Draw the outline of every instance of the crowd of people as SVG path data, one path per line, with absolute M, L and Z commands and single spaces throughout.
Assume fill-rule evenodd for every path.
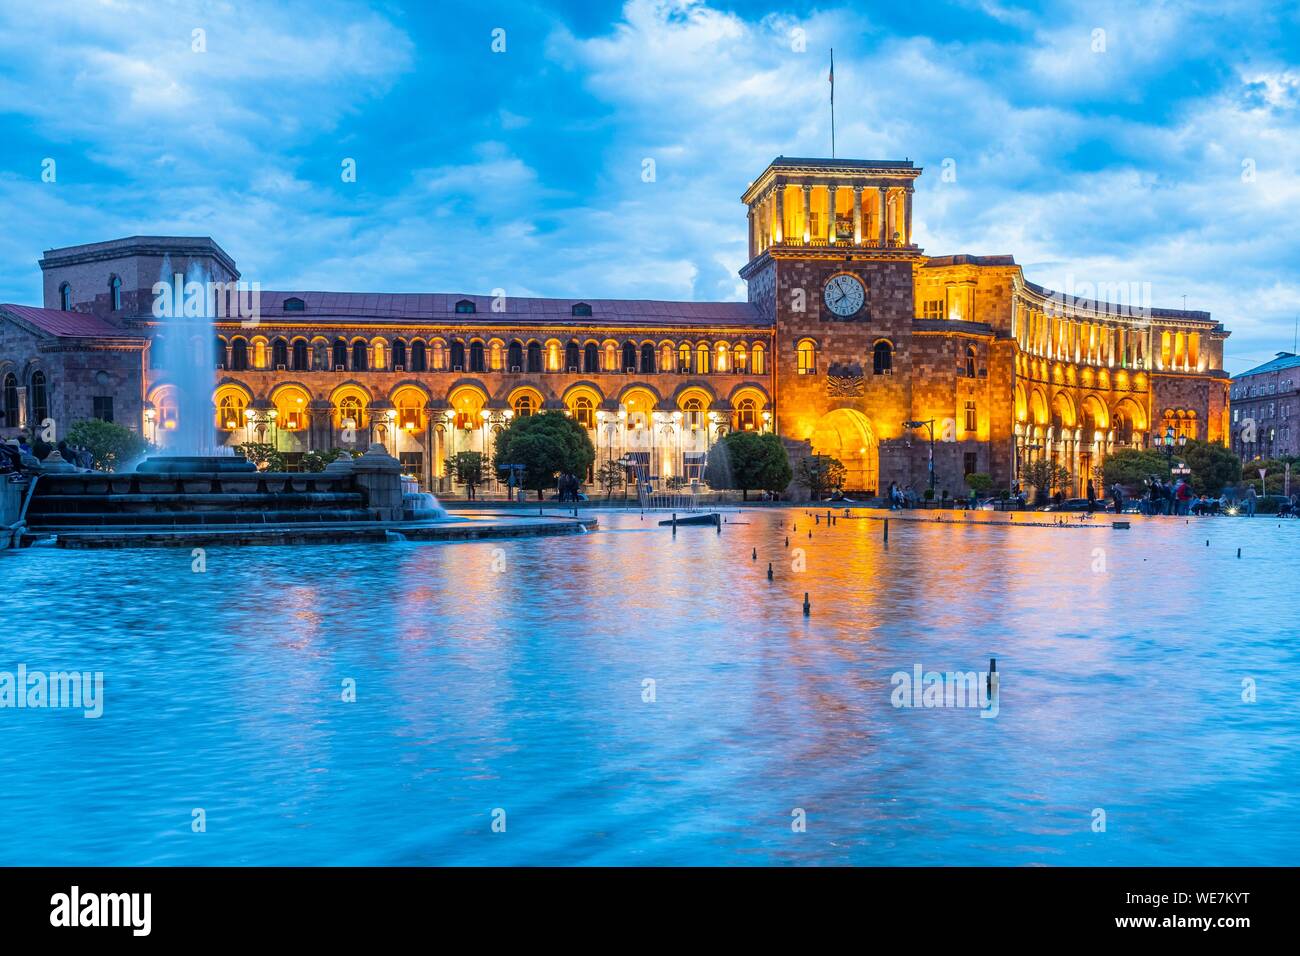
M 55 445 L 36 439 L 24 432 L 0 443 L 0 472 L 10 481 L 21 481 L 25 474 L 34 470 L 57 450 L 63 461 L 79 470 L 94 470 L 94 457 L 88 449 L 61 440 Z

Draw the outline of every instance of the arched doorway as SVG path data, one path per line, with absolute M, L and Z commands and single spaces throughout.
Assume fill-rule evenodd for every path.
M 845 490 L 878 492 L 878 448 L 869 419 L 862 413 L 852 409 L 836 409 L 822 417 L 815 425 L 811 438 L 813 453 L 837 458 L 847 470 Z

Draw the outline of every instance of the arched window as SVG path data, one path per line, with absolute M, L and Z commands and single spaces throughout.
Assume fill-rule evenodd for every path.
M 503 344 L 498 340 L 494 340 L 489 344 L 488 355 L 489 370 L 494 371 L 502 371 L 502 366 Z
M 516 399 L 513 405 L 513 409 L 516 416 L 521 417 L 531 416 L 536 410 L 534 399 L 532 395 L 528 393 L 522 393 Z
M 432 368 L 436 371 L 447 370 L 447 359 L 445 343 L 440 339 L 435 339 L 431 345 L 432 355 Z
M 746 346 L 743 342 L 736 345 L 733 354 L 734 370 L 740 374 L 745 374 L 748 370 L 748 351 Z
M 730 358 L 730 348 L 728 343 L 724 342 L 719 342 L 716 347 L 715 352 L 715 370 L 721 373 L 729 371 L 731 367 Z
M 214 342 L 214 352 L 216 365 L 221 368 L 227 367 L 229 359 L 228 352 L 228 346 L 226 341 L 219 337 Z M 154 347 L 158 352 L 158 359 L 159 365 L 156 367 L 161 367 L 163 356 L 160 346 L 161 342 L 156 342 Z
M 636 348 L 634 344 L 630 342 L 625 342 L 622 348 L 622 367 L 625 372 L 634 372 L 636 369 L 636 361 L 637 357 Z
M 574 418 L 583 428 L 590 429 L 595 428 L 594 405 L 591 399 L 585 396 L 581 396 L 575 399 L 572 408 Z
M 509 345 L 507 349 L 507 366 L 509 371 L 515 372 L 522 371 L 524 363 L 523 358 L 523 346 L 518 340 L 514 340 Z
M 678 371 L 685 373 L 690 372 L 692 368 L 692 350 L 689 344 L 683 342 L 678 349 Z
M 751 356 L 751 372 L 756 375 L 761 375 L 765 374 L 765 349 L 763 345 L 759 344 L 755 344 L 752 349 Z
M 571 341 L 565 346 L 565 358 L 564 363 L 566 371 L 577 371 L 580 367 L 580 350 L 577 342 Z
M 700 374 L 708 374 L 711 368 L 711 354 L 708 344 L 702 343 L 697 346 L 696 353 L 696 367 L 695 371 Z
M 698 429 L 703 424 L 704 418 L 704 413 L 703 402 L 697 398 L 692 398 L 685 401 L 682 405 L 682 410 L 684 413 L 684 422 L 691 430 Z
M 739 430 L 754 430 L 757 426 L 757 402 L 750 397 L 737 402 L 734 418 L 734 429 Z
M 873 375 L 892 375 L 892 348 L 888 342 L 880 341 L 873 348 Z
M 370 347 L 372 359 L 372 368 L 376 370 L 384 370 L 387 366 L 387 351 L 385 342 L 382 340 L 377 340 L 372 343 Z
M 965 354 L 965 372 L 966 376 L 972 378 L 976 377 L 976 351 L 974 346 L 967 346 Z
M 660 349 L 659 368 L 661 372 L 669 372 L 673 370 L 673 361 L 675 353 L 671 343 L 666 342 L 661 344 Z
M 363 417 L 363 406 L 360 398 L 354 395 L 349 395 L 341 399 L 338 404 L 339 428 L 347 428 L 360 429 L 364 426 Z
M 220 397 L 218 404 L 218 416 L 217 427 L 221 430 L 232 431 L 242 426 L 245 420 L 246 400 L 242 393 L 234 391 L 228 391 Z
M 398 395 L 396 400 L 397 412 L 397 427 L 410 434 L 423 428 L 422 413 L 424 402 L 423 395 L 414 389 L 403 389 Z
M 471 341 L 470 348 L 470 357 L 469 370 L 473 372 L 482 372 L 486 371 L 484 345 L 482 341 Z
M 149 354 L 149 367 L 152 369 L 161 369 L 163 360 L 163 341 L 161 336 L 156 336 L 150 341 Z M 215 361 L 219 364 L 223 364 L 224 356 L 224 345 L 221 345 L 215 354 Z
M 276 369 L 282 369 L 288 367 L 288 346 L 286 342 L 283 338 L 276 338 L 272 345 L 272 366 Z
M 606 342 L 603 349 L 604 355 L 603 359 L 604 369 L 610 372 L 615 372 L 619 371 L 619 351 L 617 345 L 613 342 Z
M 19 426 L 19 407 L 18 402 L 17 379 L 15 374 L 9 373 L 4 377 L 3 396 L 4 425 L 11 428 Z
M 599 349 L 595 343 L 588 343 L 584 346 L 583 353 L 583 371 L 587 373 L 596 373 L 600 371 L 599 366 Z
M 247 344 L 245 340 L 241 338 L 235 338 L 231 344 L 231 353 L 230 368 L 235 371 L 247 371 L 249 362 Z
M 411 344 L 411 371 L 422 372 L 427 371 L 427 351 L 426 344 L 422 341 L 417 341 Z
M 292 364 L 292 369 L 298 371 L 305 371 L 309 369 L 309 360 L 308 343 L 304 340 L 299 340 L 293 341 L 291 353 Z
M 450 349 L 450 364 L 453 371 L 463 371 L 465 366 L 465 349 L 463 341 L 457 339 L 452 341 Z
M 60 306 L 63 311 L 72 311 L 71 289 L 69 284 L 65 282 L 60 287 Z
M 533 341 L 528 343 L 527 352 L 527 371 L 531 373 L 537 373 L 542 371 L 542 351 L 540 343 Z
M 351 351 L 352 360 L 351 365 L 352 370 L 357 371 L 365 371 L 368 367 L 368 350 L 367 343 L 363 341 L 357 341 L 352 344 Z
M 121 296 L 121 278 L 115 275 L 110 282 L 110 289 L 111 311 L 118 311 L 122 309 Z
M 640 369 L 642 373 L 651 374 L 655 372 L 655 350 L 653 344 L 647 343 L 641 347 L 641 364 Z
M 407 346 L 405 341 L 399 338 L 394 341 L 392 347 L 392 354 L 393 366 L 395 370 L 402 370 L 406 368 L 407 364 Z
M 333 365 L 336 370 L 343 370 L 347 368 L 348 348 L 346 343 L 341 337 L 335 341 L 333 348 Z
M 809 339 L 803 339 L 796 345 L 797 374 L 804 375 L 816 374 L 816 350 L 815 343 Z
M 255 369 L 264 369 L 268 368 L 268 361 L 267 342 L 263 339 L 257 338 L 252 344 L 252 367 Z

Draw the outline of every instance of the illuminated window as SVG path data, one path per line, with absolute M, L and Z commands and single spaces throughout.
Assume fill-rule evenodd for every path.
M 349 395 L 340 400 L 337 407 L 338 415 L 338 427 L 343 428 L 359 429 L 363 427 L 363 417 L 364 407 L 360 397 Z
M 692 368 L 692 350 L 688 343 L 682 343 L 678 349 L 678 369 L 682 372 L 690 372 Z
M 696 350 L 696 373 L 705 374 L 709 373 L 711 365 L 711 354 L 708 344 L 701 343 Z
M 815 344 L 810 340 L 806 339 L 800 341 L 796 347 L 797 369 L 797 374 L 804 375 L 811 375 L 816 373 L 816 361 Z
M 513 405 L 514 414 L 518 417 L 525 417 L 533 415 L 536 410 L 534 399 L 531 394 L 525 393 L 517 397 Z
M 760 344 L 754 344 L 751 355 L 751 372 L 756 375 L 761 375 L 765 374 L 765 348 Z
M 719 342 L 716 347 L 715 368 L 718 372 L 726 372 L 730 370 L 730 349 L 728 343 L 724 342 Z
M 245 412 L 247 404 L 246 398 L 242 393 L 235 391 L 228 391 L 219 398 L 218 403 L 217 427 L 221 430 L 230 431 L 242 426 L 245 420 Z
M 590 429 L 595 428 L 594 404 L 590 398 L 581 395 L 573 403 L 572 410 L 574 418 L 583 428 Z
M 686 426 L 692 429 L 696 429 L 703 425 L 704 419 L 704 413 L 703 402 L 697 398 L 691 398 L 682 403 L 682 409 Z
M 748 369 L 748 351 L 745 343 L 738 343 L 735 348 L 733 358 L 734 368 L 737 373 L 745 373 Z
M 976 377 L 976 349 L 972 346 L 968 346 L 966 350 L 965 365 L 965 375 L 972 378 Z
M 403 431 L 412 432 L 421 429 L 423 424 L 421 419 L 424 400 L 423 394 L 413 389 L 404 389 L 398 394 L 396 402 L 397 408 L 397 427 Z
M 965 416 L 965 430 L 968 432 L 974 432 L 977 427 L 976 404 L 974 401 L 966 401 L 964 406 Z
M 737 405 L 734 418 L 734 427 L 738 430 L 754 430 L 757 426 L 757 403 L 752 399 L 742 399 Z
M 387 357 L 385 343 L 381 340 L 376 340 L 373 344 L 372 348 L 373 360 L 373 368 L 377 370 L 382 370 L 386 368 L 387 362 Z

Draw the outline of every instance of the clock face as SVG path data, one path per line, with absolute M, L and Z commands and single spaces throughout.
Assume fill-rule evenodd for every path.
M 823 298 L 828 308 L 836 315 L 846 317 L 856 314 L 863 306 L 865 299 L 865 290 L 861 281 L 853 275 L 842 273 L 831 277 L 824 289 Z

